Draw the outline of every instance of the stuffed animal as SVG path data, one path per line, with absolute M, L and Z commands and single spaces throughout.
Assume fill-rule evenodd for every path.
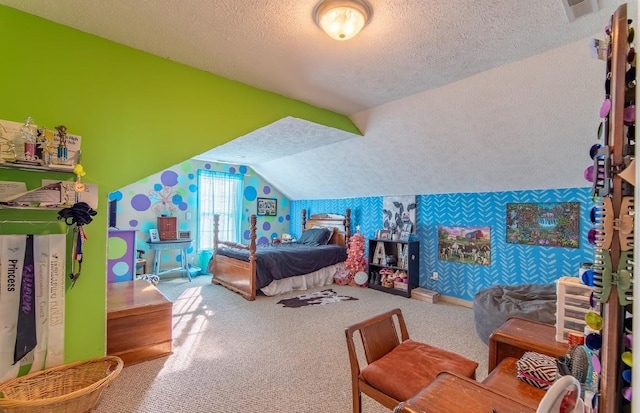
M 397 257 L 394 255 L 387 255 L 385 258 L 386 264 L 392 266 L 396 265 L 397 263 Z
M 397 270 L 395 273 L 396 277 L 395 281 L 404 283 L 408 283 L 407 273 L 406 272 L 401 270 Z
M 388 277 L 392 276 L 394 272 L 391 268 L 383 268 L 379 271 L 380 279 L 380 285 L 387 286 L 387 281 Z M 393 282 L 392 280 L 392 284 L 393 286 Z
M 384 282 L 383 281 L 383 286 L 389 288 L 393 288 L 394 286 L 394 281 L 396 278 L 396 273 L 392 273 L 392 274 L 387 275 Z

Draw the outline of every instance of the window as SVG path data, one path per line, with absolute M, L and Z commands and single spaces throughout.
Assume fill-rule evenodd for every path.
M 219 214 L 219 240 L 239 243 L 241 238 L 242 203 L 243 191 L 243 176 L 219 172 L 198 170 L 198 250 L 213 250 L 214 224 L 214 214 Z

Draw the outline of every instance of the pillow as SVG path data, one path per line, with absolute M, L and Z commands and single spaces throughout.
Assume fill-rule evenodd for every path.
M 329 241 L 333 234 L 333 230 L 328 228 L 312 228 L 304 231 L 298 241 L 298 242 L 302 244 L 315 245 L 326 245 Z

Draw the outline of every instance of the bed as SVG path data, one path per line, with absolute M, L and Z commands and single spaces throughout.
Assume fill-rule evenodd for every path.
M 250 217 L 250 228 L 249 245 L 218 241 L 218 217 L 214 216 L 214 251 L 211 267 L 213 283 L 221 285 L 240 294 L 248 300 L 255 300 L 257 292 L 261 291 L 266 295 L 276 295 L 296 289 L 304 289 L 328 284 L 333 281 L 333 275 L 338 269 L 343 268 L 347 255 L 346 251 L 350 235 L 350 209 L 345 210 L 345 215 L 329 213 L 314 214 L 307 219 L 306 210 L 302 209 L 302 226 L 303 234 L 300 239 L 314 239 L 322 235 L 321 246 L 312 242 L 304 244 L 300 242 L 256 245 L 256 215 Z

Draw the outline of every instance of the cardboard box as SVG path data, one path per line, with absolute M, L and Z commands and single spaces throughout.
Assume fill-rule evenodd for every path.
M 432 303 L 437 303 L 439 300 L 440 294 L 437 292 L 429 290 L 422 288 L 416 288 L 411 290 L 411 298 Z

